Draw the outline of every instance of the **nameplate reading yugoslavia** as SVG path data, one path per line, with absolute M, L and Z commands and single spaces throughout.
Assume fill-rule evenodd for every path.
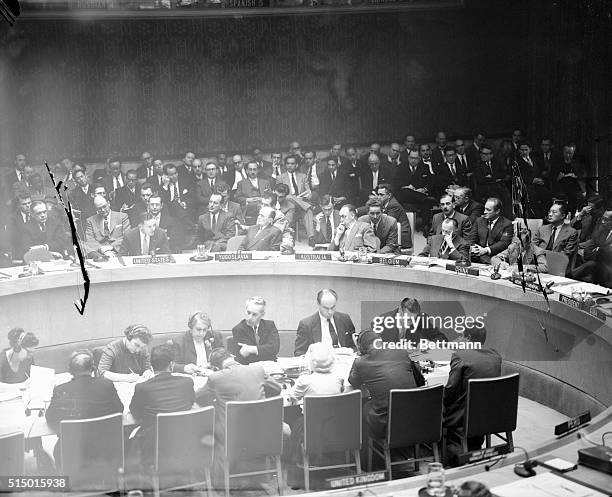
M 332 254 L 323 252 L 314 252 L 312 253 L 295 253 L 295 260 L 318 261 L 332 261 Z
M 478 268 L 470 267 L 458 266 L 454 264 L 446 264 L 446 270 L 455 272 L 459 274 L 462 274 L 474 276 L 479 276 L 479 270 Z
M 493 447 L 472 451 L 461 454 L 458 457 L 459 464 L 470 464 L 478 462 L 496 457 L 509 453 L 509 449 L 508 444 L 502 444 Z
M 342 488 L 374 483 L 387 480 L 387 472 L 383 470 L 379 471 L 367 473 L 363 473 L 356 475 L 331 478 L 326 479 L 329 486 L 332 489 Z
M 409 266 L 410 258 L 400 259 L 391 257 L 387 257 L 377 256 L 373 255 L 371 258 L 373 263 L 377 263 L 396 266 L 405 266 L 405 267 Z
M 223 253 L 219 253 L 215 254 L 215 261 L 224 262 L 245 261 L 249 261 L 253 260 L 253 254 L 249 252 L 245 252 L 243 253 L 229 253 L 225 254 Z
M 176 262 L 172 255 L 159 255 L 161 256 L 139 257 L 135 257 L 131 260 L 133 264 L 155 264 L 174 263 Z

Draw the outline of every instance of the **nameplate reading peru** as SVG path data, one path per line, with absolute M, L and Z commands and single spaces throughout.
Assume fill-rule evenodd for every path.
M 410 262 L 410 259 L 400 259 L 388 257 L 372 256 L 372 262 L 377 263 L 389 265 L 408 266 Z
M 134 257 L 132 261 L 133 264 L 153 264 L 174 263 L 175 259 L 170 255 L 161 255 L 163 256 L 139 257 Z
M 295 253 L 295 260 L 323 261 L 332 261 L 332 253 L 314 253 Z
M 215 254 L 215 261 L 225 262 L 244 261 L 249 261 L 253 259 L 252 253 L 230 253 L 226 254 Z

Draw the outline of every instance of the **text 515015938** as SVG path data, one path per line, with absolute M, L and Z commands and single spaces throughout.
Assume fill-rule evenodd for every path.
M 0 476 L 0 493 L 5 492 L 21 492 L 37 490 L 54 491 L 59 491 L 64 492 L 69 490 L 69 481 L 67 476 L 49 476 L 43 477 L 21 476 Z

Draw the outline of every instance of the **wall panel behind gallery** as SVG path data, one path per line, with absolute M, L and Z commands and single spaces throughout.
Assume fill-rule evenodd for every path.
M 253 146 L 285 149 L 292 138 L 317 147 L 340 139 L 343 143 L 399 138 L 408 131 L 429 139 L 442 126 L 449 134 L 468 134 L 481 127 L 492 133 L 506 132 L 519 122 L 524 109 L 524 47 L 521 40 L 519 15 L 484 21 L 461 9 L 448 12 L 260 17 L 236 19 L 102 19 L 94 21 L 58 20 L 24 20 L 2 40 L 0 55 L 4 68 L 0 91 L 3 130 L 0 134 L 1 163 L 12 161 L 13 154 L 24 151 L 33 162 L 70 156 L 76 159 L 104 159 L 110 155 L 133 157 L 150 148 L 162 156 L 176 156 L 191 148 L 198 152 L 245 150 Z

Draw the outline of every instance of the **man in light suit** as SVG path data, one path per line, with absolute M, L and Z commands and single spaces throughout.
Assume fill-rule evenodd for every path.
M 322 342 L 330 347 L 338 347 L 355 348 L 352 336 L 355 331 L 354 325 L 349 315 L 336 311 L 336 306 L 338 298 L 337 293 L 331 289 L 322 289 L 317 294 L 318 312 L 301 320 L 298 325 L 294 350 L 294 356 L 299 356 L 305 354 L 311 344 L 318 342 Z
M 271 191 L 271 185 L 268 179 L 258 178 L 258 167 L 256 161 L 250 161 L 247 165 L 246 169 L 247 173 L 247 178 L 239 182 L 234 197 L 235 201 L 240 204 L 243 210 L 246 224 L 250 225 L 253 224 L 253 220 L 257 217 L 257 213 L 261 204 L 261 197 L 263 193 Z
M 397 221 L 391 216 L 382 213 L 382 206 L 379 198 L 372 198 L 366 204 L 369 213 L 359 218 L 358 221 L 370 224 L 375 235 L 381 243 L 377 253 L 399 254 L 400 250 L 398 242 L 398 234 Z
M 333 241 L 336 229 L 340 223 L 339 211 L 334 209 L 334 205 L 330 196 L 331 195 L 324 195 L 321 197 L 320 204 L 321 211 L 315 218 L 315 228 L 314 235 L 316 244 L 328 244 Z
M 360 247 L 365 246 L 368 252 L 375 252 L 377 245 L 374 233 L 370 225 L 356 220 L 356 208 L 351 204 L 346 204 L 339 211 L 340 223 L 336 229 L 334 238 L 328 248 L 333 251 L 339 250 L 352 251 L 356 251 Z
M 454 458 L 457 454 L 462 452 L 460 438 L 462 437 L 467 396 L 467 385 L 469 379 L 497 377 L 501 375 L 501 365 L 502 359 L 499 353 L 493 349 L 483 348 L 486 338 L 486 329 L 475 327 L 465 331 L 465 337 L 469 342 L 480 343 L 482 348 L 470 350 L 458 350 L 452 353 L 450 371 L 444 394 L 444 419 L 443 424 L 447 431 L 447 438 L 449 459 L 448 463 L 455 464 Z M 468 450 L 476 450 L 481 447 L 484 437 L 475 437 L 468 439 Z
M 156 222 L 155 217 L 147 212 L 140 214 L 139 226 L 130 230 L 125 234 L 118 253 L 123 256 L 134 256 L 162 254 L 167 254 L 171 253 L 166 234 L 162 229 L 156 229 Z
M 429 237 L 423 251 L 418 255 L 423 256 L 429 256 L 458 261 L 469 260 L 470 243 L 459 235 L 459 231 L 457 219 L 451 217 L 444 220 L 440 226 L 441 234 L 436 234 Z
M 578 232 L 568 224 L 564 224 L 568 213 L 568 207 L 564 204 L 553 203 L 549 210 L 548 217 L 550 224 L 540 226 L 535 233 L 533 241 L 534 245 L 542 249 L 549 250 L 556 252 L 562 252 L 570 258 L 573 256 L 578 246 Z
M 248 364 L 260 361 L 276 361 L 277 356 L 280 346 L 280 338 L 274 321 L 263 319 L 266 309 L 266 302 L 261 296 L 255 296 L 250 298 L 246 301 L 245 314 L 245 318 L 232 329 L 233 345 L 233 350 L 229 350 L 235 355 L 237 361 L 243 364 Z
M 306 174 L 298 172 L 298 159 L 294 156 L 290 155 L 285 158 L 285 171 L 276 179 L 276 183 L 283 183 L 289 187 L 289 194 L 286 198 L 290 203 L 294 204 L 296 208 L 295 212 L 299 214 L 303 219 L 309 242 L 312 246 L 314 243 L 314 219 L 311 201 L 313 194 L 309 187 Z
M 273 208 L 264 205 L 260 210 L 256 225 L 249 227 L 247 233 L 240 246 L 240 250 L 265 251 L 276 251 L 280 250 L 280 244 L 282 240 L 282 232 L 277 228 L 272 225 L 274 221 L 276 212 Z
M 97 213 L 87 219 L 86 230 L 86 239 L 85 244 L 87 254 L 98 253 L 103 255 L 108 252 L 118 252 L 125 235 L 130 228 L 129 216 L 123 212 L 118 212 L 112 211 L 107 200 L 100 196 L 94 197 L 94 206 Z
M 486 201 L 483 216 L 477 219 L 476 227 L 477 241 L 471 248 L 471 255 L 472 261 L 486 264 L 490 264 L 491 258 L 506 249 L 512 241 L 514 234 L 514 229 L 511 221 L 501 215 L 503 208 L 502 203 L 498 198 L 492 197 Z
M 429 233 L 429 236 L 438 235 L 442 233 L 442 223 L 445 219 L 454 218 L 457 222 L 459 236 L 471 244 L 476 242 L 476 234 L 469 217 L 456 211 L 453 202 L 452 198 L 449 194 L 445 194 L 440 197 L 440 205 L 442 212 L 435 214 L 432 220 L 432 227 Z
M 234 234 L 235 230 L 234 219 L 228 214 L 221 210 L 221 195 L 217 193 L 212 193 L 209 199 L 209 212 L 200 216 L 198 220 L 199 232 L 199 242 L 207 246 L 211 252 L 216 252 L 225 251 L 227 246 L 227 242 Z

